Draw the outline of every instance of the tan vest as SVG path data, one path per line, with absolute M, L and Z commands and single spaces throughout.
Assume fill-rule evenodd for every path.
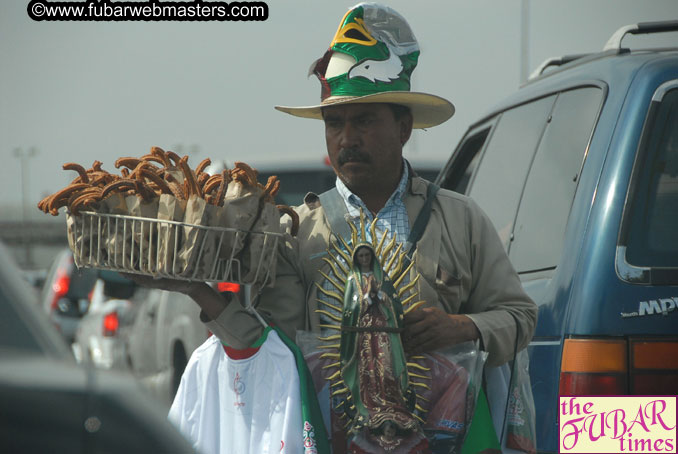
M 526 295 L 491 222 L 471 199 L 448 190 L 440 190 L 432 206 L 431 216 L 413 257 L 416 271 L 422 276 L 418 284 L 419 299 L 424 300 L 427 305 L 440 307 L 449 314 L 466 313 L 478 327 L 484 349 L 490 353 L 488 365 L 502 364 L 513 356 L 517 321 L 521 326 L 518 349 L 522 349 L 531 339 L 536 324 L 537 308 L 533 301 Z M 326 252 L 330 234 L 330 226 L 316 196 L 308 195 L 304 205 L 296 208 L 300 218 L 299 232 L 296 238 L 288 237 L 280 243 L 275 285 L 262 291 L 256 307 L 266 318 L 281 327 L 293 340 L 297 329 L 319 331 L 315 282 L 322 283 L 321 270 L 326 271 L 330 267 L 321 259 Z M 216 320 L 207 323 L 209 329 L 229 344 L 237 348 L 246 347 L 257 338 L 261 331 L 261 325 L 237 304 L 230 304 Z M 418 177 L 412 177 L 403 200 L 410 220 L 410 227 L 424 204 L 428 182 Z

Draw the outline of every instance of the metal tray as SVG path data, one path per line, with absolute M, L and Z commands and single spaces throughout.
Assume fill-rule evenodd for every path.
M 233 282 L 245 285 L 255 285 L 260 288 L 267 284 L 274 275 L 277 243 L 282 234 L 275 232 L 261 232 L 237 230 L 229 228 L 188 224 L 183 222 L 92 212 L 82 212 L 77 215 L 68 215 L 68 239 L 77 266 L 97 268 L 164 278 L 208 282 Z

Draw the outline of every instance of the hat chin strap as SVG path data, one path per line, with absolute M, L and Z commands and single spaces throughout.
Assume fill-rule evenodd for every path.
M 346 74 L 356 63 L 355 58 L 349 55 L 342 52 L 334 51 L 331 56 L 325 73 L 325 80 L 339 75 Z

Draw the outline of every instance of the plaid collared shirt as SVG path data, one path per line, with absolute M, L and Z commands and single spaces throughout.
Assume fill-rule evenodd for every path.
M 397 187 L 382 209 L 377 214 L 378 219 L 377 224 L 377 230 L 382 232 L 388 229 L 388 234 L 387 239 L 390 239 L 395 232 L 397 241 L 404 243 L 408 238 L 410 231 L 408 215 L 403 200 L 403 196 L 407 188 L 409 171 L 406 160 L 403 165 L 403 173 L 400 181 Z M 350 216 L 355 219 L 359 219 L 361 207 L 365 214 L 367 221 L 370 222 L 375 218 L 361 199 L 350 191 L 338 177 L 336 180 L 336 188 L 346 204 L 347 209 Z

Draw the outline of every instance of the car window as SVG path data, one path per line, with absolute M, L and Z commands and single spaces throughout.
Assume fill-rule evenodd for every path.
M 556 97 L 552 95 L 514 108 L 503 113 L 500 118 L 480 162 L 468 193 L 488 215 L 498 232 L 504 246 L 507 251 L 512 228 L 528 170 Z
M 603 90 L 597 87 L 586 87 L 560 93 L 557 98 L 532 163 L 520 203 L 513 232 L 513 238 L 509 250 L 509 256 L 518 273 L 553 268 L 559 261 L 563 247 L 565 230 L 585 154 L 602 104 Z
M 652 109 L 645 126 L 644 136 L 634 171 L 637 176 L 630 198 L 630 208 L 625 214 L 625 220 L 628 224 L 626 259 L 631 265 L 649 267 L 678 267 L 678 189 L 678 123 L 678 81 L 674 81 L 674 88 L 667 91 Z
M 70 284 L 67 296 L 73 300 L 83 299 L 87 299 L 93 288 L 97 278 L 97 271 L 90 268 L 81 268 L 79 269 L 75 268 L 70 276 Z
M 487 126 L 477 133 L 473 132 L 462 142 L 452 167 L 439 184 L 442 188 L 447 189 L 463 194 L 465 194 L 473 174 L 478 164 L 482 148 L 485 143 L 490 131 L 491 127 Z

